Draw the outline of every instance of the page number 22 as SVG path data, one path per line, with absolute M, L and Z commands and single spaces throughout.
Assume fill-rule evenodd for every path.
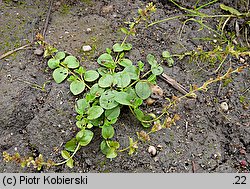
M 232 184 L 246 184 L 246 176 L 235 176 L 235 180 L 236 179 L 234 183 Z

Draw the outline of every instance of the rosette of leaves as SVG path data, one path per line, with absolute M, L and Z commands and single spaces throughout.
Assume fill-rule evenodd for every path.
M 149 127 L 152 116 L 146 114 L 139 108 L 143 104 L 143 100 L 147 99 L 151 94 L 151 89 L 150 85 L 155 82 L 156 76 L 161 74 L 163 69 L 157 62 L 154 56 L 150 54 L 146 57 L 148 62 L 151 66 L 151 69 L 146 73 L 152 73 L 147 79 L 145 78 L 148 74 L 142 76 L 144 69 L 144 65 L 141 61 L 135 64 L 129 59 L 125 57 L 125 53 L 132 49 L 132 45 L 128 43 L 121 44 L 117 43 L 111 49 L 107 48 L 105 53 L 100 55 L 97 61 L 100 67 L 96 70 L 87 70 L 80 66 L 79 62 L 73 55 L 66 56 L 64 52 L 59 52 L 48 61 L 48 66 L 55 71 L 53 71 L 53 77 L 56 82 L 59 83 L 63 82 L 67 77 L 70 82 L 70 89 L 73 94 L 77 95 L 83 92 L 88 81 L 91 85 L 88 86 L 89 90 L 85 92 L 84 96 L 76 101 L 75 110 L 77 112 L 76 121 L 76 125 L 79 129 L 75 137 L 66 143 L 65 148 L 61 153 L 63 157 L 67 161 L 66 165 L 73 168 L 73 156 L 80 148 L 88 145 L 94 137 L 93 127 L 101 129 L 101 135 L 103 139 L 100 145 L 100 148 L 103 154 L 108 158 L 116 158 L 120 145 L 118 141 L 113 140 L 115 133 L 114 125 L 119 117 L 123 106 L 128 106 L 135 116 L 141 122 L 144 127 Z M 130 150 L 130 155 L 135 149 L 133 146 L 133 150 Z

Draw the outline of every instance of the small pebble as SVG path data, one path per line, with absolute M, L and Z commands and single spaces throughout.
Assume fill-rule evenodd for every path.
M 220 105 L 221 109 L 225 112 L 228 111 L 229 108 L 227 103 L 226 102 L 222 102 Z
M 43 49 L 38 48 L 34 50 L 34 54 L 39 56 L 43 55 L 44 52 Z
M 239 59 L 241 63 L 244 63 L 245 61 L 245 59 L 241 58 Z
M 163 90 L 161 89 L 162 88 L 157 85 L 152 85 L 151 87 L 152 93 L 161 97 L 163 96 Z
M 113 11 L 113 5 L 109 5 L 107 6 L 103 6 L 101 10 L 102 13 L 107 14 L 112 11 Z
M 91 32 L 92 31 L 91 28 L 87 28 L 86 31 L 87 34 Z
M 184 104 L 185 109 L 189 110 L 193 110 L 196 106 L 195 101 L 197 100 L 193 99 L 189 99 L 185 101 Z
M 91 46 L 87 45 L 85 46 L 83 46 L 82 49 L 84 52 L 87 52 L 92 50 Z
M 148 151 L 149 154 L 150 152 L 151 156 L 155 156 L 157 152 L 155 147 L 153 146 L 149 146 Z
M 146 100 L 146 104 L 150 106 L 151 105 L 155 102 L 155 100 L 151 98 L 149 98 Z
M 22 64 L 20 64 L 19 67 L 20 70 L 22 70 L 26 69 L 26 65 Z

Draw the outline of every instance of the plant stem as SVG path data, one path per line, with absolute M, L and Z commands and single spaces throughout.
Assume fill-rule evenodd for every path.
M 83 81 L 87 88 L 90 89 L 90 88 L 84 81 L 82 77 L 80 79 L 79 77 L 80 76 L 78 76 L 66 66 L 62 64 L 59 64 L 68 70 L 68 72 L 69 72 L 76 77 L 77 77 L 77 78 L 79 81 Z
M 139 79 L 136 80 L 127 87 L 128 88 L 132 86 L 138 82 L 139 81 L 141 80 Z M 147 72 L 143 75 L 142 75 L 141 79 L 142 79 L 148 75 L 151 71 L 150 69 L 148 72 Z
M 66 163 L 71 159 L 73 158 L 76 153 L 80 148 L 80 144 L 79 142 L 75 150 L 71 156 L 69 156 L 71 157 L 66 160 L 62 162 L 58 163 L 55 164 L 55 166 L 61 165 Z

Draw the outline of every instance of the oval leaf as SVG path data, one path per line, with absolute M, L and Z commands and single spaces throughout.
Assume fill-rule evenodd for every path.
M 69 168 L 73 168 L 74 166 L 74 160 L 71 158 L 67 161 L 66 166 L 68 166 Z
M 66 150 L 62 150 L 61 153 L 62 157 L 65 159 L 69 159 L 70 157 L 69 151 L 68 153 Z
M 83 115 L 84 113 L 85 115 L 88 108 L 89 108 L 89 104 L 85 98 L 77 100 L 76 104 L 75 109 L 77 113 Z
M 100 87 L 105 88 L 110 87 L 112 85 L 113 81 L 113 76 L 109 74 L 106 74 L 104 75 L 99 79 L 98 84 Z
M 125 92 L 116 92 L 115 95 L 115 101 L 119 103 L 120 104 L 125 105 L 132 106 L 131 102 L 129 101 L 133 100 L 129 94 Z
M 65 68 L 62 67 L 58 68 L 53 71 L 53 77 L 55 81 L 55 82 L 59 84 L 60 83 L 66 79 L 68 75 L 68 70 Z
M 48 64 L 49 68 L 54 69 L 58 67 L 59 67 L 60 62 L 61 61 L 53 58 L 51 58 L 50 60 L 49 58 Z
M 93 70 L 88 70 L 90 71 L 86 71 L 84 75 L 84 79 L 85 81 L 90 82 L 95 81 L 97 78 L 98 80 L 99 74 L 97 71 Z
M 132 44 L 128 43 L 126 43 L 122 45 L 122 47 L 124 51 L 128 51 L 132 49 Z
M 117 87 L 121 88 L 125 88 L 126 87 L 130 84 L 131 80 L 129 73 L 125 72 L 119 72 L 115 74 L 114 73 L 114 78 L 117 85 Z
M 83 92 L 85 88 L 85 83 L 82 81 L 75 80 L 77 81 L 73 81 L 70 85 L 70 91 L 75 95 L 77 95 Z
M 115 132 L 114 133 L 114 128 L 110 125 L 106 126 L 105 124 L 102 128 L 102 137 L 106 139 L 111 138 L 113 137 Z
M 76 138 L 73 138 L 65 144 L 65 148 L 67 151 L 74 152 L 77 146 L 77 142 Z
M 137 80 L 139 77 L 139 70 L 136 66 L 132 65 L 130 66 L 125 67 L 124 72 L 126 72 L 131 76 L 129 77 L 133 80 Z
M 100 117 L 104 111 L 102 107 L 98 106 L 93 106 L 88 110 L 88 114 L 87 112 L 88 116 L 87 119 L 92 120 L 96 119 Z
M 163 73 L 163 68 L 160 66 L 156 67 L 152 67 L 151 70 L 154 75 L 161 75 L 159 74 Z
M 105 117 L 110 120 L 112 120 L 118 118 L 120 114 L 120 107 L 118 106 L 112 109 L 106 110 L 105 111 Z
M 157 66 L 158 63 L 157 62 L 154 56 L 155 55 L 149 54 L 148 54 L 146 58 L 148 62 L 151 66 Z
M 57 52 L 56 56 L 55 54 L 55 59 L 60 60 L 64 59 L 65 57 L 65 53 L 63 52 Z
M 72 56 L 67 56 L 64 61 L 64 62 L 67 66 L 69 68 L 74 68 L 72 69 L 79 67 L 79 62 L 76 57 Z
M 80 145 L 83 146 L 87 146 L 91 141 L 94 135 L 94 133 L 92 131 L 88 130 L 84 129 L 86 130 L 82 130 L 77 133 L 76 138 Z
M 96 97 L 102 96 L 100 95 L 106 90 L 100 87 L 99 86 L 97 83 L 93 85 L 90 90 L 90 94 L 94 95 Z
M 100 56 L 97 60 L 97 61 L 99 64 L 104 66 L 108 68 L 113 68 L 115 66 L 114 63 L 113 59 L 111 55 L 107 53 L 105 53 L 101 55 Z
M 121 66 L 125 67 L 130 66 L 132 66 L 132 61 L 128 59 L 122 59 L 122 60 L 118 62 Z
M 123 50 L 123 46 L 122 48 L 121 44 L 117 43 L 113 45 L 113 51 L 116 52 L 122 52 Z
M 140 81 L 136 84 L 135 89 L 136 93 L 142 100 L 143 98 L 143 100 L 148 98 L 151 94 L 151 90 L 149 84 L 146 82 L 142 82 Z
M 115 95 L 114 92 L 109 90 L 110 91 L 105 91 L 101 96 L 99 100 L 100 106 L 104 108 L 105 109 L 111 109 L 116 107 L 120 104 L 118 103 L 114 100 Z

